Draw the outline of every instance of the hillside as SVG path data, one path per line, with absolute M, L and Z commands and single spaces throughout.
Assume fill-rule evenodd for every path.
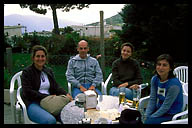
M 49 18 L 41 16 L 26 15 L 22 15 L 14 14 L 12 15 L 4 16 L 4 26 L 14 26 L 20 24 L 27 27 L 27 32 L 32 32 L 36 31 L 39 32 L 44 30 L 47 31 L 52 31 L 52 30 L 54 27 L 52 18 Z M 67 26 L 73 25 L 77 24 L 75 25 L 80 25 L 80 23 L 74 22 L 67 20 L 59 20 L 59 27 L 62 28 L 66 27 Z
M 36 31 L 39 32 L 44 30 L 45 31 L 52 31 L 53 27 L 54 27 L 52 18 L 49 18 L 41 16 L 26 15 L 22 15 L 14 14 L 12 15 L 4 16 L 4 26 L 14 26 L 20 24 L 27 27 L 27 32 L 32 32 Z M 113 25 L 121 25 L 123 22 L 120 15 L 118 14 L 106 19 L 106 24 Z M 59 20 L 59 27 L 62 28 L 67 27 L 65 26 L 76 25 L 81 25 L 80 23 L 67 20 Z M 86 26 L 90 25 L 94 25 L 94 26 L 99 24 L 99 22 L 94 22 L 96 23 L 87 24 Z
M 122 25 L 123 23 L 123 21 L 120 14 L 117 14 L 109 18 L 105 19 L 106 20 L 106 24 L 117 26 L 115 25 Z M 93 25 L 94 26 L 99 24 L 99 22 L 94 22 L 96 23 L 87 24 L 87 27 L 89 25 Z

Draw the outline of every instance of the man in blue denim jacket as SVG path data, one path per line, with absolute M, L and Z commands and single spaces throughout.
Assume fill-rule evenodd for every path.
M 77 94 L 82 93 L 87 90 L 95 90 L 99 96 L 100 95 L 103 94 L 97 89 L 95 88 L 98 86 L 102 83 L 103 79 L 103 76 L 102 71 L 97 60 L 89 55 L 88 52 L 89 51 L 88 42 L 84 40 L 81 40 L 78 44 L 77 51 L 80 53 L 70 59 L 68 63 L 66 74 L 67 81 L 71 83 L 73 88 L 72 95 L 72 96 L 74 99 Z

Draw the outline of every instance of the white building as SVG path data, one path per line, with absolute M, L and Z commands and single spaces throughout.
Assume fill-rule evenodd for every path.
M 4 26 L 4 34 L 5 32 L 6 36 L 7 34 L 10 39 L 11 37 L 16 35 L 17 36 L 22 36 L 23 31 L 22 30 L 24 27 L 26 33 L 26 27 L 25 26 L 21 26 L 19 23 L 17 26 Z
M 79 32 L 80 36 L 87 36 L 100 37 L 100 26 L 83 26 L 82 26 L 73 25 L 69 27 L 72 27 L 74 30 L 75 31 Z M 110 30 L 122 30 L 121 26 L 115 26 L 109 25 L 105 25 L 104 28 L 104 37 L 106 38 L 110 37 L 113 33 L 110 32 Z
M 38 36 L 41 36 L 48 37 L 52 36 L 52 32 L 48 31 L 41 31 L 43 32 L 29 32 L 28 35 L 34 35 L 34 33 Z

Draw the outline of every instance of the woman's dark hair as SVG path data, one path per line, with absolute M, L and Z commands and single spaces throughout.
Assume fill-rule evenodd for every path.
M 155 62 L 155 65 L 157 65 L 158 61 L 165 60 L 169 63 L 170 67 L 171 71 L 170 69 L 168 76 L 168 79 L 173 78 L 176 76 L 173 74 L 174 66 L 173 58 L 168 54 L 163 54 L 159 56 L 158 56 Z M 159 78 L 160 78 L 160 77 L 156 70 L 155 71 L 155 75 L 156 73 Z
M 134 46 L 130 43 L 128 42 L 124 43 L 121 45 L 121 50 L 122 50 L 124 46 L 129 46 L 131 48 L 132 54 L 134 50 Z
M 40 45 L 36 45 L 32 47 L 31 54 L 32 59 L 35 55 L 36 53 L 36 52 L 40 50 L 44 51 L 46 58 L 48 55 L 46 48 Z

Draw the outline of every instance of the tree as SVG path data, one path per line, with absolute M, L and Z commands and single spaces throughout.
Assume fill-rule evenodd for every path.
M 64 28 L 60 28 L 60 30 L 62 33 L 62 35 L 64 35 L 68 33 L 72 33 L 74 31 L 72 27 L 68 26 Z
M 54 33 L 59 35 L 59 29 L 57 17 L 56 9 L 62 9 L 63 12 L 68 12 L 72 9 L 75 9 L 76 8 L 80 10 L 86 7 L 89 7 L 89 4 L 20 4 L 20 7 L 23 8 L 28 8 L 28 6 L 30 10 L 40 14 L 44 14 L 44 16 L 47 12 L 47 9 L 51 9 L 52 11 L 53 16 L 54 28 Z
M 161 4 L 133 4 L 124 6 L 121 13 L 120 14 L 122 17 L 124 24 L 122 28 L 122 33 L 120 37 L 122 41 L 129 41 L 133 43 L 137 50 L 138 49 L 142 48 L 146 48 L 149 50 L 145 53 L 145 57 L 148 59 L 153 60 L 158 56 L 163 53 L 168 53 L 172 55 L 175 60 L 185 62 L 187 61 L 187 37 L 188 33 L 187 29 L 188 13 L 189 5 L 184 3 L 180 3 L 182 4 L 165 4 L 167 5 Z M 177 51 L 179 50 L 180 52 Z
M 4 33 L 4 43 L 2 41 L 0 48 L 3 46 L 4 49 L 4 54 L 6 52 L 6 49 L 7 47 L 11 47 L 11 44 L 9 43 L 9 39 L 8 36 L 9 36 L 7 32 L 6 34 Z M 4 46 L 3 45 L 4 45 Z

